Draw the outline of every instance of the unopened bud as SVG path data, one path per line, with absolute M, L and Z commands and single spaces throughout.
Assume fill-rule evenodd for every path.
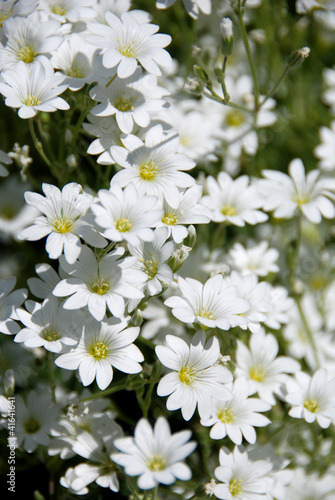
M 188 232 L 188 236 L 185 238 L 184 243 L 187 247 L 193 248 L 195 246 L 197 239 L 196 231 L 194 226 L 192 225 L 190 225 L 187 230 Z
M 175 272 L 179 270 L 179 269 L 183 264 L 187 258 L 192 248 L 184 245 L 181 245 L 179 248 L 175 249 L 168 263 L 174 273 Z
M 132 315 L 131 320 L 131 326 L 141 326 L 143 322 L 143 320 L 142 311 L 138 308 L 137 308 Z
M 15 381 L 14 372 L 12 369 L 8 369 L 7 371 L 6 369 L 4 380 L 4 388 L 5 392 L 8 396 L 12 396 L 14 392 L 15 386 Z
M 211 82 L 211 81 L 208 75 L 200 66 L 196 65 L 194 65 L 193 68 L 195 75 L 198 79 L 206 85 L 210 84 Z
M 232 54 L 233 48 L 233 24 L 230 18 L 226 17 L 223 17 L 220 23 L 220 28 L 222 40 L 222 52 L 224 56 L 229 56 Z
M 203 88 L 203 83 L 196 78 L 194 78 L 188 77 L 184 85 L 184 90 L 190 94 L 201 95 Z
M 287 65 L 292 68 L 296 68 L 309 56 L 310 50 L 308 47 L 305 47 L 300 49 L 293 52 L 289 57 L 287 61 Z

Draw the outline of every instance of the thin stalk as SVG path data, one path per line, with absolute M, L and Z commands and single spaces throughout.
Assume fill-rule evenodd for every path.
M 34 143 L 36 149 L 41 157 L 50 169 L 52 169 L 52 163 L 49 159 L 44 151 L 42 143 L 38 140 L 34 127 L 33 119 L 29 119 L 29 127 L 30 133 Z
M 92 400 L 98 398 L 106 396 L 116 392 L 118 392 L 125 389 L 127 385 L 127 381 L 124 381 L 117 384 L 110 388 L 99 392 L 88 397 L 84 398 L 79 401 L 80 403 Z
M 219 103 L 238 110 L 250 113 L 254 113 L 254 110 L 245 107 L 237 104 L 230 101 L 229 102 L 225 102 L 217 93 L 210 89 L 210 93 L 203 91 L 203 95 L 212 100 Z
M 290 68 L 290 66 L 286 66 L 284 70 L 278 80 L 273 87 L 266 95 L 264 99 L 259 103 L 259 105 L 258 109 L 260 109 L 265 103 L 275 92 L 281 83 L 284 79 Z
M 115 75 L 110 79 L 106 85 L 107 88 L 112 82 L 113 82 L 117 75 L 117 73 L 115 73 Z
M 71 149 L 74 147 L 76 140 L 82 125 L 82 123 L 87 114 L 87 110 L 88 111 L 86 107 L 84 107 L 76 124 L 74 129 L 70 145 Z
M 317 369 L 318 368 L 320 368 L 320 363 L 318 355 L 314 337 L 312 330 L 310 328 L 303 309 L 300 300 L 301 299 L 297 296 L 294 297 L 296 303 L 305 332 L 308 340 L 312 349 Z
M 52 352 L 49 352 L 48 355 L 48 360 L 49 378 L 51 390 L 52 400 L 55 405 L 56 403 L 56 399 L 55 392 L 56 386 L 53 369 L 53 357 Z
M 225 56 L 224 59 L 223 63 L 222 68 L 223 77 L 221 81 L 221 86 L 224 97 L 224 100 L 225 104 L 228 104 L 230 97 L 229 92 L 228 94 L 225 82 L 225 74 L 228 57 L 229 56 Z
M 258 109 L 259 101 L 259 88 L 256 70 L 252 56 L 248 38 L 246 30 L 243 19 L 243 13 L 240 7 L 240 1 L 239 6 L 236 12 L 240 28 L 243 41 L 247 55 L 248 60 L 252 76 L 254 87 L 255 112 Z

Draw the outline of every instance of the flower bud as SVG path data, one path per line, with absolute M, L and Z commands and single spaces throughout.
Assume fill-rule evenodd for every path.
M 203 83 L 196 78 L 194 78 L 188 77 L 184 85 L 184 90 L 190 94 L 201 95 L 203 88 Z
M 308 47 L 304 47 L 291 53 L 287 61 L 287 65 L 291 68 L 296 68 L 309 56 L 310 50 Z
M 221 22 L 220 23 L 220 28 L 222 40 L 222 51 L 223 55 L 227 57 L 228 56 L 232 54 L 233 48 L 233 24 L 231 20 L 232 19 L 225 17 L 227 18 L 222 18 Z
M 200 66 L 196 65 L 194 65 L 193 68 L 194 73 L 198 80 L 199 80 L 206 85 L 210 84 L 211 82 L 211 81 L 208 75 Z

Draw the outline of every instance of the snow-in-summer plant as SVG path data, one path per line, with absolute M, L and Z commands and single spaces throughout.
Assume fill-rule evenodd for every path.
M 167 500 L 216 498 L 226 500 L 335 500 L 335 298 L 335 130 L 334 1 L 302 0 L 224 0 L 0 0 L 0 437 L 4 455 L 0 469 L 4 498 L 71 499 Z

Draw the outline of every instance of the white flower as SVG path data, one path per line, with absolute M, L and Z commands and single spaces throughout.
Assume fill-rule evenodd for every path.
M 70 106 L 58 95 L 66 90 L 67 85 L 63 84 L 64 79 L 64 75 L 58 74 L 54 74 L 50 63 L 42 65 L 39 61 L 34 62 L 29 69 L 23 61 L 19 61 L 12 69 L 9 69 L 2 73 L 3 82 L 0 82 L 0 92 L 5 96 L 5 104 L 10 107 L 19 108 L 18 113 L 19 117 L 24 119 L 33 117 L 38 111 L 53 112 L 57 109 L 67 110 Z
M 281 324 L 286 324 L 289 320 L 289 316 L 288 314 L 292 308 L 294 304 L 293 298 L 288 297 L 288 292 L 286 288 L 279 286 L 272 287 L 268 282 L 267 284 L 268 290 L 267 295 L 267 299 L 270 303 L 273 308 L 265 313 L 267 317 L 266 321 L 263 323 L 270 328 L 275 329 L 279 329 L 281 326 Z
M 249 342 L 250 350 L 241 341 L 237 340 L 236 362 L 236 377 L 241 377 L 249 381 L 250 394 L 258 392 L 260 399 L 271 405 L 276 405 L 274 394 L 279 394 L 282 387 L 289 378 L 287 374 L 296 372 L 301 369 L 298 362 L 290 357 L 282 356 L 277 356 L 279 348 L 276 338 L 272 334 L 267 334 L 262 330 L 252 335 Z
M 307 14 L 307 13 L 316 9 L 329 10 L 331 10 L 335 8 L 335 1 L 333 0 L 296 0 L 296 10 L 298 14 Z
M 52 405 L 50 397 L 47 392 L 40 396 L 33 391 L 28 394 L 26 405 L 21 396 L 16 396 L 15 403 L 16 414 L 15 433 L 18 445 L 23 444 L 24 449 L 29 453 L 33 453 L 39 444 L 45 446 L 49 444 L 50 440 L 49 436 L 57 418 L 60 409 L 58 405 Z
M 56 285 L 60 282 L 60 278 L 56 272 L 49 264 L 44 263 L 42 264 L 38 264 L 35 266 L 35 270 L 39 277 L 39 278 L 34 277 L 28 278 L 27 283 L 30 290 L 35 296 L 39 298 L 44 299 L 51 295 Z
M 165 228 L 159 228 L 154 231 L 154 238 L 152 242 L 139 242 L 139 244 L 135 246 L 128 244 L 128 248 L 131 255 L 138 257 L 138 262 L 133 267 L 143 270 L 147 275 L 148 281 L 141 286 L 151 295 L 156 295 L 162 291 L 162 283 L 168 283 L 172 281 L 173 277 L 173 272 L 167 263 L 166 263 L 171 256 L 174 249 L 174 243 L 170 241 L 167 243 L 168 235 L 168 230 Z
M 57 353 L 62 350 L 63 344 L 72 346 L 77 344 L 79 339 L 80 325 L 77 324 L 76 317 L 68 311 L 66 311 L 58 304 L 58 300 L 55 297 L 51 296 L 41 304 L 31 301 L 26 301 L 25 305 L 27 310 L 19 309 L 17 311 L 18 318 L 26 327 L 21 330 L 14 338 L 14 342 L 24 342 L 24 345 L 29 348 L 34 348 L 43 346 L 46 350 Z
M 122 13 L 120 18 L 112 13 L 107 11 L 105 17 L 107 24 L 92 23 L 88 24 L 88 29 L 93 34 L 86 37 L 87 41 L 102 50 L 103 56 L 102 63 L 107 68 L 113 68 L 117 66 L 117 74 L 119 78 L 126 78 L 130 76 L 136 71 L 138 61 L 149 73 L 159 76 L 161 73 L 159 66 L 167 67 L 171 65 L 171 58 L 167 51 L 162 48 L 166 46 L 171 42 L 171 36 L 163 34 L 157 34 L 159 26 L 145 22 L 140 23 L 128 12 Z
M 210 101 L 205 98 L 200 100 L 186 99 L 173 101 L 169 100 L 171 105 L 169 109 L 164 112 L 164 121 L 171 125 L 174 130 L 176 130 L 180 138 L 179 152 L 183 153 L 197 162 L 212 160 L 216 160 L 215 152 L 221 147 L 222 140 L 220 126 L 220 116 L 217 112 L 216 106 L 212 106 Z
M 256 443 L 256 433 L 253 426 L 262 427 L 268 425 L 271 421 L 266 417 L 257 412 L 269 411 L 271 406 L 257 398 L 249 398 L 249 385 L 247 381 L 239 378 L 232 384 L 228 384 L 227 387 L 232 393 L 232 398 L 227 401 L 214 401 L 212 415 L 208 420 L 202 419 L 201 424 L 205 426 L 213 426 L 210 432 L 211 439 L 222 439 L 228 436 L 235 444 L 240 445 L 243 437 L 250 443 Z
M 282 495 L 278 495 L 278 500 L 334 500 L 335 488 L 335 483 L 334 470 L 329 469 L 326 473 L 322 472 L 322 476 L 320 476 L 316 473 L 308 473 L 301 468 L 293 469 L 294 476 L 294 480 L 291 481 L 284 490 Z
M 79 256 L 79 260 L 72 265 L 68 264 L 64 258 L 60 257 L 60 264 L 63 269 L 69 276 L 58 283 L 52 293 L 58 297 L 71 296 L 64 302 L 63 307 L 70 310 L 79 309 L 87 306 L 89 311 L 97 321 L 101 321 L 105 315 L 107 306 L 113 316 L 120 318 L 123 316 L 125 307 L 124 301 L 124 297 L 128 298 L 139 299 L 143 298 L 143 293 L 137 290 L 133 284 L 145 281 L 147 277 L 145 273 L 131 267 L 137 259 L 133 257 L 129 257 L 125 259 L 120 259 L 124 252 L 124 248 L 120 247 L 106 255 L 98 262 L 92 250 L 87 247 L 83 247 Z
M 268 244 L 266 241 L 262 241 L 258 244 L 246 249 L 241 243 L 235 243 L 229 252 L 228 257 L 228 262 L 232 267 L 241 272 L 242 275 L 255 274 L 262 277 L 266 276 L 271 272 L 278 272 L 279 268 L 276 262 L 279 256 L 279 251 L 273 248 L 268 248 Z
M 54 68 L 58 69 L 67 77 L 65 80 L 71 90 L 76 91 L 80 89 L 87 83 L 92 83 L 104 78 L 108 78 L 109 74 L 106 69 L 102 67 L 101 58 L 97 55 L 98 50 L 93 47 L 84 40 L 82 36 L 76 33 L 72 33 L 65 38 L 59 48 L 53 52 L 51 61 Z
M 12 163 L 12 160 L 9 155 L 8 155 L 4 152 L 1 149 L 0 152 L 0 177 L 4 177 L 8 175 L 8 171 L 7 168 L 2 164 L 4 164 L 8 165 Z
M 71 482 L 71 486 L 76 492 L 89 484 L 94 481 L 101 487 L 108 488 L 115 492 L 119 491 L 119 485 L 116 472 L 116 467 L 111 458 L 112 453 L 116 451 L 113 440 L 120 439 L 123 434 L 121 427 L 112 421 L 109 426 L 109 437 L 108 441 L 104 441 L 84 430 L 78 437 L 73 446 L 73 451 L 79 455 L 87 459 L 89 462 L 84 463 L 77 465 L 74 469 L 75 478 Z
M 177 152 L 179 144 L 179 138 L 176 133 L 164 134 L 163 128 L 160 124 L 151 128 L 146 134 L 144 143 L 139 137 L 130 134 L 121 140 L 125 147 L 114 148 L 113 153 L 114 160 L 124 169 L 113 175 L 112 183 L 117 182 L 123 187 L 132 181 L 141 196 L 146 194 L 151 195 L 156 195 L 159 199 L 163 198 L 174 208 L 178 208 L 179 200 L 179 194 L 178 187 L 185 188 L 192 186 L 195 182 L 193 178 L 180 170 L 191 170 L 195 165 L 194 161 L 189 158 L 185 155 Z
M 230 391 L 223 385 L 232 381 L 232 374 L 227 368 L 218 364 L 220 349 L 218 338 L 212 337 L 207 343 L 205 333 L 199 330 L 194 336 L 190 345 L 178 337 L 170 335 L 166 335 L 166 341 L 169 347 L 161 346 L 156 346 L 155 351 L 162 364 L 173 371 L 162 378 L 157 386 L 157 395 L 162 396 L 170 395 L 167 401 L 167 410 L 181 409 L 184 420 L 190 420 L 197 406 L 201 418 L 206 420 L 211 416 L 214 399 L 226 400 L 231 397 Z
M 76 481 L 78 481 L 79 477 L 77 476 L 75 471 L 74 468 L 70 467 L 70 468 L 66 470 L 65 475 L 60 478 L 59 482 L 64 488 L 68 488 L 69 489 L 71 493 L 73 493 L 77 495 L 84 495 L 88 493 L 89 493 L 89 489 L 85 487 L 78 486 L 78 489 L 74 489 L 73 484 Z
M 233 180 L 226 172 L 220 172 L 217 181 L 212 177 L 208 177 L 206 182 L 208 194 L 202 198 L 201 203 L 213 211 L 212 220 L 216 222 L 222 222 L 226 221 L 230 223 L 242 227 L 245 223 L 254 225 L 266 221 L 268 216 L 259 210 L 263 204 L 262 198 L 258 193 L 255 186 L 249 186 L 249 177 L 245 175 Z
M 242 275 L 236 271 L 232 271 L 230 275 L 225 277 L 223 281 L 223 287 L 236 287 L 237 289 L 238 296 L 246 300 L 250 303 L 250 307 L 248 311 L 243 314 L 243 316 L 247 321 L 246 325 L 241 324 L 239 328 L 245 329 L 249 328 L 250 331 L 255 332 L 260 330 L 260 322 L 263 322 L 267 320 L 266 313 L 273 309 L 271 303 L 266 299 L 269 291 L 269 285 L 264 282 L 258 283 L 258 279 L 253 273 L 246 276 Z
M 42 22 L 41 17 L 38 13 L 34 12 L 33 14 L 25 18 L 17 17 L 12 17 L 4 21 L 2 28 L 3 33 L 6 37 L 6 44 L 0 47 L 0 69 L 5 69 L 14 67 L 19 60 L 29 65 L 35 61 L 39 61 L 43 64 L 47 60 L 47 56 L 53 51 L 57 49 L 63 39 L 56 35 L 60 25 L 57 21 L 53 20 Z
M 68 21 L 71 23 L 75 23 L 81 21 L 86 22 L 92 18 L 95 14 L 91 4 L 95 4 L 90 0 L 39 0 L 39 10 L 47 14 L 47 16 L 55 19 L 62 23 Z
M 101 103 L 90 110 L 92 114 L 98 116 L 109 116 L 114 115 L 118 126 L 123 133 L 128 134 L 132 132 L 135 124 L 141 127 L 146 127 L 149 125 L 153 112 L 158 112 L 167 104 L 163 97 L 168 95 L 168 91 L 162 87 L 158 86 L 157 79 L 154 75 L 146 75 L 142 76 L 142 72 L 141 68 L 137 68 L 131 77 L 121 79 L 116 77 L 108 87 L 101 85 L 94 87 L 90 92 L 90 97 L 96 101 Z
M 27 297 L 27 293 L 26 289 L 21 289 L 12 291 L 16 283 L 16 277 L 8 277 L 0 280 L 0 332 L 10 335 L 18 333 L 21 329 L 14 319 L 18 319 L 15 311 L 17 307 L 21 306 L 21 305 Z
M 249 459 L 247 452 L 241 447 L 235 446 L 234 451 L 230 452 L 227 448 L 223 447 L 220 449 L 219 456 L 220 466 L 215 469 L 215 475 L 220 482 L 214 489 L 214 494 L 217 498 L 227 500 L 235 499 L 240 500 L 272 500 L 273 498 L 270 493 L 274 485 L 274 480 L 271 476 L 272 464 L 270 461 L 262 460 L 253 461 Z
M 121 141 L 121 136 L 122 134 L 115 120 L 115 116 L 109 117 L 98 117 L 88 113 L 87 118 L 90 123 L 84 122 L 82 127 L 90 134 L 97 137 L 89 146 L 87 152 L 92 155 L 100 155 L 97 160 L 97 163 L 105 165 L 115 164 L 115 161 L 113 155 L 114 148 L 119 148 Z
M 320 136 L 321 142 L 314 150 L 314 155 L 320 160 L 318 164 L 321 170 L 331 171 L 335 170 L 335 120 L 331 122 L 331 128 L 321 127 L 319 132 Z
M 165 226 L 176 243 L 181 243 L 188 235 L 188 231 L 185 225 L 194 224 L 205 224 L 210 222 L 211 211 L 199 203 L 202 193 L 202 185 L 196 184 L 179 194 L 179 201 L 176 207 L 172 208 L 164 198 L 162 203 L 163 215 L 161 219 L 157 224 L 157 227 Z
M 228 330 L 232 327 L 247 323 L 247 320 L 240 315 L 248 311 L 250 307 L 249 302 L 238 297 L 236 287 L 231 287 L 223 288 L 223 279 L 222 275 L 218 275 L 209 279 L 204 285 L 198 281 L 190 278 L 178 278 L 178 284 L 183 297 L 174 296 L 169 298 L 165 301 L 165 305 L 172 308 L 172 313 L 176 318 L 185 323 L 190 323 L 197 322 L 206 327 L 211 328 L 217 327 L 224 330 Z
M 138 487 L 145 490 L 153 488 L 160 483 L 168 485 L 174 483 L 176 478 L 187 481 L 191 478 L 191 470 L 182 460 L 192 453 L 196 446 L 196 442 L 188 442 L 191 435 L 190 431 L 186 430 L 171 434 L 168 422 L 164 417 L 159 417 L 155 424 L 154 429 L 152 429 L 148 421 L 143 418 L 139 420 L 135 428 L 134 438 L 130 437 L 118 439 L 114 442 L 115 447 L 119 449 L 122 453 L 113 454 L 112 459 L 117 463 L 125 468 L 125 473 L 130 476 L 140 476 L 137 481 Z
M 37 217 L 33 225 L 27 228 L 22 231 L 20 237 L 32 241 L 38 240 L 48 235 L 46 242 L 46 249 L 51 259 L 57 259 L 64 250 L 64 255 L 68 263 L 74 263 L 80 254 L 82 246 L 80 242 L 80 238 L 95 247 L 101 248 L 105 246 L 107 242 L 102 236 L 98 234 L 94 227 L 92 214 L 88 214 L 89 208 L 93 201 L 93 197 L 85 193 L 81 193 L 81 185 L 74 183 L 66 184 L 61 191 L 55 186 L 43 182 L 42 187 L 45 197 L 37 193 L 29 192 L 25 192 L 25 198 L 27 203 L 44 213 L 44 216 Z
M 334 199 L 335 184 L 335 180 L 328 178 L 318 179 L 321 172 L 315 169 L 305 175 L 304 165 L 300 159 L 294 159 L 289 165 L 289 176 L 281 172 L 268 170 L 263 171 L 264 179 L 259 180 L 258 185 L 265 198 L 263 207 L 265 211 L 270 211 L 274 210 L 274 217 L 279 218 L 292 218 L 298 209 L 311 223 L 317 224 L 320 223 L 323 217 L 330 219 L 334 218 L 335 214 L 335 209 L 333 204 L 328 198 Z
M 211 14 L 211 6 L 212 8 L 211 0 L 183 0 L 186 9 L 189 15 L 194 19 L 198 18 L 200 12 L 207 15 Z M 156 0 L 156 7 L 159 9 L 164 9 L 171 6 L 176 0 Z
M 100 323 L 93 320 L 84 326 L 82 336 L 77 346 L 71 349 L 68 353 L 62 354 L 55 361 L 56 365 L 62 368 L 70 370 L 75 370 L 79 369 L 79 375 L 84 387 L 90 384 L 96 379 L 98 387 L 102 390 L 109 386 L 113 378 L 113 367 L 125 373 L 139 373 L 142 369 L 138 362 L 143 362 L 144 359 L 140 351 L 133 343 L 139 333 L 139 327 L 125 328 L 128 321 L 117 322 L 114 317 Z
M 306 422 L 311 423 L 316 420 L 321 428 L 328 428 L 330 424 L 335 418 L 335 377 L 329 380 L 326 369 L 319 369 L 314 373 L 312 377 L 302 371 L 295 374 L 296 380 L 290 379 L 286 385 L 287 390 L 286 401 L 292 405 L 289 415 L 295 418 L 304 418 Z
M 153 230 L 150 228 L 154 226 L 162 215 L 162 210 L 155 210 L 154 208 L 157 203 L 157 198 L 154 196 L 139 196 L 138 192 L 132 183 L 128 184 L 124 190 L 116 183 L 113 182 L 109 190 L 99 190 L 97 200 L 101 203 L 92 205 L 91 208 L 96 217 L 95 222 L 105 230 L 101 233 L 109 240 L 114 241 L 125 241 L 133 245 L 137 245 L 142 241 L 151 241 L 154 237 Z
M 333 115 L 335 111 L 335 68 L 331 69 L 332 68 L 326 68 L 323 72 L 323 80 L 326 87 L 326 89 L 323 93 L 322 95 L 322 99 L 327 105 L 331 107 L 331 111 Z
M 24 2 L 15 0 L 5 0 L 0 3 L 0 18 L 1 22 L 11 17 L 17 17 L 21 16 L 25 17 L 29 15 L 32 11 L 36 9 L 37 0 L 25 0 Z

